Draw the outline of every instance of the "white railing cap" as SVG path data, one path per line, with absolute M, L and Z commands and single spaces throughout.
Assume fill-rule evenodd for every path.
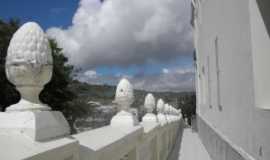
M 34 22 L 28 22 L 21 26 L 14 34 L 10 42 L 8 49 L 7 57 L 6 62 L 6 71 L 8 80 L 15 85 L 17 90 L 20 92 L 21 96 L 20 102 L 14 105 L 7 108 L 7 111 L 14 111 L 37 110 L 51 110 L 48 106 L 42 104 L 39 100 L 39 94 L 42 90 L 44 85 L 48 83 L 51 79 L 53 66 L 52 65 L 53 61 L 48 39 L 44 32 L 38 24 Z
M 161 113 L 164 111 L 164 101 L 161 99 L 159 99 L 157 103 L 157 110 L 160 114 Z
M 117 86 L 115 97 L 115 98 L 114 102 L 118 104 L 119 106 L 120 104 L 121 109 L 124 110 L 128 110 L 130 106 L 134 101 L 134 97 L 133 88 L 132 84 L 126 79 L 124 77 L 123 80 L 122 78 Z
M 145 98 L 144 106 L 148 113 L 152 113 L 154 110 L 156 104 L 155 103 L 155 99 L 153 95 L 154 94 L 148 93 L 146 97 Z

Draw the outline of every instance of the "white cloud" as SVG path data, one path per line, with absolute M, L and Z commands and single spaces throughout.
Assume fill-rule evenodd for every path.
M 73 18 L 73 24 L 66 29 L 56 28 L 50 28 L 47 32 L 49 36 L 55 38 L 60 46 L 63 48 L 71 63 L 82 68 L 89 69 L 102 65 L 119 65 L 126 66 L 134 64 L 143 64 L 155 61 L 157 62 L 169 60 L 178 56 L 190 56 L 193 48 L 192 43 L 192 31 L 189 25 L 190 17 L 190 0 L 107 0 L 102 4 L 97 0 L 81 0 L 79 6 Z
M 162 71 L 162 73 L 167 74 L 169 73 L 169 70 L 167 68 L 163 68 Z
M 97 72 L 93 70 L 89 70 L 85 72 L 84 71 L 84 75 L 89 78 L 97 78 Z
M 164 68 L 160 74 L 148 75 L 142 76 L 144 77 L 136 76 L 138 77 L 135 76 L 131 79 L 135 88 L 151 91 L 173 91 L 177 92 L 186 91 L 194 91 L 195 89 L 195 76 L 194 72 L 195 72 L 193 67 L 189 68 Z
M 142 77 L 140 74 L 131 76 L 123 75 L 99 75 L 98 77 L 94 78 L 89 77 L 84 74 L 79 75 L 78 78 L 79 80 L 93 84 L 105 84 L 116 85 L 119 81 L 120 79 L 124 77 L 130 80 L 131 82 L 134 86 L 134 88 L 139 89 L 150 91 L 173 91 L 177 92 L 186 91 L 194 91 L 195 89 L 194 74 L 194 70 L 193 68 L 185 69 L 185 71 L 179 71 L 182 69 L 176 68 L 170 68 L 166 74 L 163 71 L 159 74 L 155 74 L 145 75 L 145 73 Z
M 173 71 L 176 73 L 181 74 L 191 73 L 195 74 L 195 72 L 194 68 L 177 68 Z

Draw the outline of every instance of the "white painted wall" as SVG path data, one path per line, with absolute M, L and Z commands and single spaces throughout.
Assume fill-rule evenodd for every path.
M 264 109 L 270 109 L 270 74 L 267 74 L 270 65 L 269 64 L 270 56 L 269 51 L 270 53 L 270 41 L 269 34 L 267 34 L 267 28 L 265 24 L 264 20 L 262 16 L 258 5 L 256 1 L 257 0 L 249 0 L 250 4 L 251 29 L 252 41 L 252 48 L 253 70 L 254 75 L 255 93 L 255 97 L 256 107 Z
M 197 56 L 197 79 L 198 113 L 208 123 L 224 137 L 226 137 L 238 147 L 257 159 L 270 160 L 270 113 L 269 111 L 256 108 L 255 101 L 256 96 L 254 79 L 261 83 L 270 83 L 257 78 L 265 78 L 269 79 L 270 75 L 269 69 L 270 63 L 266 63 L 269 59 L 270 46 L 268 33 L 263 28 L 262 17 L 258 14 L 253 12 L 259 11 L 254 4 L 256 0 L 251 0 L 251 4 L 248 0 L 199 0 L 200 4 L 200 11 L 198 16 L 201 23 L 197 20 L 195 26 L 195 36 Z M 216 37 L 218 40 L 219 68 L 220 84 L 219 82 L 220 92 L 220 101 L 218 104 L 218 90 L 216 60 L 215 41 Z M 269 101 L 270 97 L 266 98 L 269 92 L 268 85 L 260 84 L 259 89 L 259 96 Z M 251 35 L 252 31 L 257 31 L 260 29 L 256 37 Z M 253 65 L 254 61 L 256 66 L 253 74 Z M 265 59 L 261 65 L 259 59 Z M 205 74 L 202 73 L 203 68 L 205 68 Z M 209 57 L 209 69 L 207 60 Z

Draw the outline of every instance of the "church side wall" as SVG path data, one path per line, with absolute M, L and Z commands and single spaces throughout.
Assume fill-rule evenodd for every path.
M 198 0 L 199 6 L 195 25 L 196 35 L 195 44 L 197 55 L 197 87 L 198 95 L 197 109 L 199 134 L 210 154 L 214 160 L 235 160 L 249 159 L 270 160 L 270 112 L 267 110 L 263 110 L 255 107 L 254 79 L 252 54 L 259 54 L 252 52 L 251 22 L 250 17 L 251 13 L 249 0 Z M 268 71 L 264 73 L 270 75 Z

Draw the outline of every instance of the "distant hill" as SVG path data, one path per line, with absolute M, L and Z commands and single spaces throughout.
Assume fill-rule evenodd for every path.
M 86 102 L 86 103 L 90 101 L 97 101 L 104 105 L 111 104 L 111 102 L 114 98 L 114 96 L 116 88 L 115 86 L 103 85 L 92 85 L 90 84 L 77 81 L 74 81 L 74 82 L 70 84 L 70 88 L 75 92 L 78 94 L 78 98 L 79 98 Z
M 75 130 L 78 132 L 100 127 L 109 124 L 111 117 L 117 112 L 112 108 L 114 108 L 112 102 L 114 99 L 116 88 L 116 86 L 104 85 L 94 85 L 77 81 L 75 81 L 70 84 L 69 88 L 78 94 L 76 101 L 80 103 L 74 105 L 79 107 L 75 110 L 83 110 L 80 112 L 80 116 L 76 116 L 77 118 L 76 122 L 72 121 L 77 125 L 71 124 L 74 128 L 80 128 Z M 177 108 L 181 108 L 184 109 L 184 106 L 193 106 L 191 108 L 195 108 L 195 101 L 191 98 L 195 96 L 193 92 L 178 92 L 180 93 L 172 92 L 151 92 L 155 97 L 157 101 L 161 97 L 165 102 L 170 104 Z M 139 119 L 145 114 L 143 106 L 145 97 L 148 92 L 141 90 L 135 90 L 134 92 L 135 100 L 132 107 L 137 109 L 139 113 Z M 75 112 L 71 114 L 76 114 L 79 112 Z
M 70 86 L 72 90 L 76 92 L 79 96 L 78 97 L 84 101 L 87 102 L 91 101 L 98 102 L 99 102 L 104 105 L 111 105 L 115 95 L 116 87 L 117 86 L 103 85 L 94 85 L 77 81 L 74 81 Z M 194 92 L 150 92 L 142 90 L 134 90 L 135 101 L 132 107 L 137 108 L 143 105 L 144 104 L 144 100 L 147 93 L 152 93 L 155 97 L 157 101 L 161 97 L 165 102 L 170 104 L 176 107 L 178 107 L 178 103 L 179 99 L 184 98 L 182 97 L 190 96 L 194 95 Z

